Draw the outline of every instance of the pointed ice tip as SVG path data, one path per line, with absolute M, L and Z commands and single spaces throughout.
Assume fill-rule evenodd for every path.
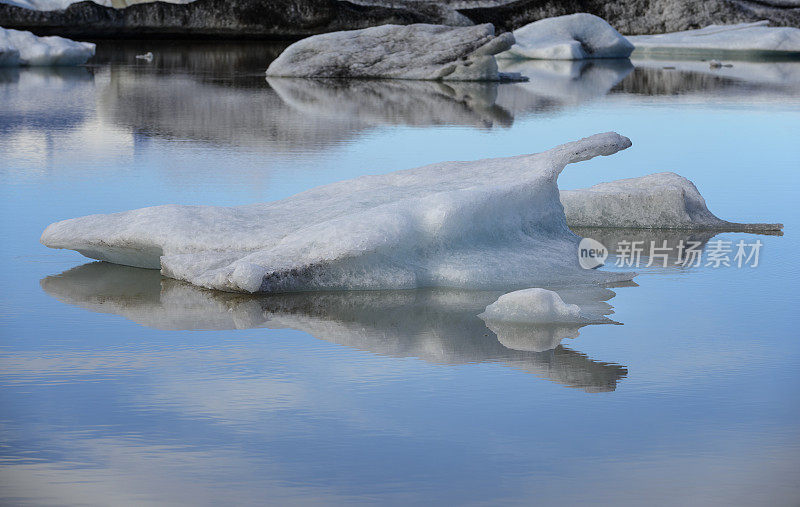
M 598 156 L 609 156 L 628 148 L 632 145 L 630 139 L 615 132 L 612 131 L 593 135 L 585 138 L 558 146 L 548 152 L 560 158 L 560 164 L 556 164 L 552 167 L 551 174 L 556 177 L 559 175 L 567 164 L 588 160 Z

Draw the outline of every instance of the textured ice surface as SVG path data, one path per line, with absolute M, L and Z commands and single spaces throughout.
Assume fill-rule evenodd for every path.
M 783 225 L 758 223 L 749 224 L 729 222 L 718 218 L 708 210 L 704 199 L 691 181 L 674 173 L 664 172 L 636 178 L 624 179 L 595 185 L 585 189 L 562 191 L 560 195 L 569 226 L 686 229 L 702 229 L 736 231 L 779 231 Z
M 0 0 L 0 3 L 4 3 L 28 9 L 42 11 L 60 10 L 66 8 L 71 4 L 79 2 L 84 0 Z M 163 1 L 167 3 L 173 3 L 180 4 L 189 3 L 194 0 L 90 0 L 95 3 L 106 7 L 123 8 L 131 5 L 156 1 Z
M 514 30 L 515 43 L 510 49 L 499 56 L 505 58 L 516 58 L 574 60 L 593 58 L 628 58 L 635 47 L 623 36 L 602 18 L 588 13 L 578 13 L 569 15 L 543 19 Z
M 711 25 L 701 29 L 653 35 L 629 36 L 629 40 L 633 43 L 638 53 L 684 53 L 712 51 L 754 52 L 758 53 L 763 52 L 800 53 L 800 29 L 791 27 L 770 27 L 767 20 L 758 22 L 729 25 Z
M 161 277 L 158 272 L 104 263 L 90 263 L 41 280 L 42 288 L 51 296 L 67 304 L 75 305 L 90 311 L 119 315 L 145 326 L 169 330 L 200 329 L 292 328 L 332 343 L 393 357 L 416 357 L 428 362 L 450 364 L 500 363 L 564 385 L 592 392 L 612 391 L 628 371 L 622 365 L 597 361 L 559 344 L 562 339 L 576 337 L 585 324 L 534 324 L 521 327 L 514 324 L 498 323 L 489 328 L 477 315 L 502 293 L 498 292 L 442 290 L 312 292 L 287 294 L 249 295 L 205 290 L 182 282 Z M 555 289 L 566 304 L 577 304 L 583 310 L 602 315 L 613 313 L 609 300 L 616 295 L 611 289 L 594 286 Z
M 496 37 L 492 24 L 462 27 L 421 24 L 406 25 L 385 25 L 358 30 L 336 32 L 312 36 L 294 43 L 272 62 L 267 70 L 267 76 L 331 78 L 383 78 L 429 80 L 496 81 L 501 79 L 494 55 L 511 47 L 515 39 L 509 32 Z
M 79 42 L 56 36 L 39 37 L 30 32 L 0 28 L 0 65 L 56 66 L 73 65 L 79 65 L 84 63 L 95 54 L 95 43 Z M 12 55 L 15 49 L 18 53 L 17 59 Z
M 165 275 L 201 286 L 235 292 L 276 292 L 330 289 L 399 289 L 424 287 L 495 288 L 540 286 L 548 283 L 579 284 L 629 279 L 632 275 L 580 269 L 575 251 L 579 240 L 567 227 L 556 180 L 566 164 L 615 153 L 630 146 L 630 140 L 615 133 L 605 133 L 568 143 L 539 154 L 465 162 L 447 162 L 376 176 L 367 176 L 319 187 L 280 201 L 236 207 L 188 206 L 169 205 L 67 220 L 50 225 L 40 239 L 48 247 L 73 249 L 88 257 L 127 265 L 161 269 Z

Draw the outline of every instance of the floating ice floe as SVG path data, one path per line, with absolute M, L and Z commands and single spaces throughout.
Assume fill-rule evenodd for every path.
M 484 321 L 496 321 L 523 324 L 588 323 L 609 322 L 605 316 L 583 312 L 578 305 L 565 303 L 557 292 L 541 288 L 529 288 L 508 293 L 501 296 L 493 303 L 487 306 L 484 312 L 479 315 Z
M 594 58 L 628 58 L 634 49 L 634 45 L 603 19 L 587 12 L 543 19 L 514 30 L 513 34 L 516 42 L 509 50 L 498 56 L 504 58 L 551 59 L 558 60 L 576 60 Z
M 0 65 L 13 66 L 21 65 L 26 66 L 60 66 L 81 65 L 95 54 L 95 43 L 79 42 L 56 36 L 39 37 L 30 32 L 0 28 Z
M 267 76 L 318 78 L 376 78 L 469 81 L 494 81 L 520 78 L 499 73 L 494 55 L 508 49 L 514 42 L 513 34 L 505 33 L 496 37 L 494 27 L 490 24 L 462 27 L 422 24 L 402 25 L 384 25 L 358 30 L 335 32 L 308 37 L 289 46 L 267 69 Z
M 698 229 L 760 232 L 781 231 L 783 224 L 753 223 L 737 223 L 721 220 L 708 210 L 704 199 L 692 182 L 676 173 L 664 172 L 636 178 L 624 179 L 598 184 L 585 189 L 561 191 L 561 201 L 564 206 L 567 222 L 570 226 L 591 227 L 689 229 Z
M 489 327 L 476 315 L 501 294 L 497 292 L 445 290 L 305 292 L 287 294 L 247 295 L 205 290 L 182 282 L 161 277 L 158 272 L 98 262 L 86 264 L 43 279 L 40 284 L 46 293 L 64 303 L 95 312 L 118 315 L 144 326 L 166 330 L 211 329 L 282 328 L 295 329 L 335 344 L 391 357 L 414 357 L 437 364 L 473 364 L 483 362 L 499 363 L 567 386 L 591 392 L 612 391 L 628 371 L 622 365 L 594 360 L 561 344 L 562 339 L 577 337 L 586 323 L 518 325 L 498 322 Z M 594 286 L 555 289 L 566 305 L 579 305 L 581 310 L 602 315 L 614 313 L 609 301 L 616 294 L 611 289 Z
M 501 296 L 478 315 L 505 346 L 509 348 L 538 352 L 554 348 L 565 338 L 577 338 L 581 327 L 590 324 L 619 324 L 604 316 L 608 311 L 602 312 L 586 310 L 577 304 L 566 303 L 558 292 L 541 288 L 529 288 L 508 293 Z
M 376 176 L 367 176 L 319 187 L 277 202 L 236 207 L 186 206 L 171 205 L 67 220 L 50 225 L 40 239 L 48 247 L 73 249 L 90 258 L 139 267 L 160 268 L 164 275 L 209 288 L 238 292 L 277 292 L 332 289 L 401 289 L 421 287 L 498 288 L 601 283 L 630 279 L 634 275 L 581 269 L 575 253 L 579 239 L 568 229 L 557 186 L 557 177 L 567 164 L 615 153 L 630 146 L 630 140 L 615 133 L 605 133 L 568 143 L 539 154 L 465 162 L 447 162 Z
M 628 40 L 633 43 L 638 54 L 658 53 L 681 54 L 689 54 L 713 52 L 772 53 L 800 53 L 800 29 L 791 27 L 770 27 L 768 21 L 727 25 L 711 25 L 701 29 L 653 35 L 628 36 Z

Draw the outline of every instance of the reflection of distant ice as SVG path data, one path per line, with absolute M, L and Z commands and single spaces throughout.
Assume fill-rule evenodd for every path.
M 23 127 L 40 130 L 62 130 L 74 127 L 84 121 L 94 102 L 93 91 L 93 77 L 85 68 L 75 67 L 38 67 L 34 68 L 0 68 L 0 128 L 4 131 Z
M 158 271 L 133 268 L 98 262 L 84 265 L 41 281 L 44 291 L 61 301 L 93 311 L 120 315 L 145 326 L 169 330 L 198 329 L 288 328 L 304 331 L 319 339 L 379 354 L 397 357 L 415 357 L 435 363 L 457 364 L 498 361 L 559 383 L 593 392 L 614 390 L 617 382 L 628 373 L 623 366 L 594 361 L 559 344 L 562 339 L 577 337 L 582 324 L 559 326 L 530 326 L 523 331 L 503 329 L 501 342 L 477 315 L 499 296 L 501 292 L 434 290 L 331 292 L 255 296 L 209 291 L 161 277 Z M 578 289 L 555 289 L 565 301 L 597 314 L 614 313 L 607 301 L 616 295 L 611 289 L 585 287 Z
M 632 93 L 650 95 L 690 95 L 695 94 L 727 96 L 747 95 L 750 99 L 760 95 L 777 98 L 790 96 L 795 97 L 800 96 L 800 61 L 741 61 L 723 62 L 732 66 L 728 67 L 711 68 L 708 61 L 681 59 L 637 59 L 633 61 L 636 69 L 621 85 L 618 91 Z
M 43 171 L 54 159 L 75 157 L 87 162 L 96 156 L 131 154 L 133 149 L 133 137 L 130 133 L 105 124 L 96 117 L 96 77 L 84 68 L 76 67 L 21 68 L 0 69 L 0 156 L 21 162 L 3 170 L 18 169 L 21 176 L 28 177 L 37 172 Z
M 498 92 L 497 104 L 515 114 L 547 110 L 580 104 L 603 96 L 634 69 L 628 59 L 611 59 L 613 60 L 571 61 L 547 60 L 500 60 L 501 69 L 505 72 L 518 72 L 529 78 L 528 82 L 514 84 L 501 87 Z

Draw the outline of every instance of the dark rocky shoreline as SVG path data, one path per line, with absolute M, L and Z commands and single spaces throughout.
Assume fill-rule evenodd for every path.
M 775 25 L 800 27 L 800 1 L 790 0 L 617 0 L 503 0 L 460 3 L 374 0 L 360 0 L 356 3 L 340 0 L 198 0 L 187 5 L 158 2 L 133 5 L 124 9 L 104 7 L 88 1 L 74 4 L 61 11 L 34 11 L 0 3 L 0 27 L 30 30 L 40 35 L 59 35 L 76 38 L 209 38 L 292 40 L 326 32 L 364 28 L 384 24 L 432 23 L 454 25 L 492 22 L 499 31 L 511 30 L 542 18 L 585 11 L 600 16 L 624 34 L 647 34 L 698 28 L 711 24 L 728 24 L 768 19 Z
M 67 9 L 54 11 L 35 11 L 0 3 L 0 27 L 29 30 L 39 35 L 58 35 L 76 38 L 213 38 L 290 40 L 332 31 L 363 28 L 384 24 L 438 23 L 439 17 L 421 11 L 377 6 L 363 6 L 340 0 L 271 0 L 267 2 L 256 0 L 198 0 L 188 4 L 174 4 L 159 2 L 133 5 L 124 9 L 106 7 L 87 1 L 70 5 Z

